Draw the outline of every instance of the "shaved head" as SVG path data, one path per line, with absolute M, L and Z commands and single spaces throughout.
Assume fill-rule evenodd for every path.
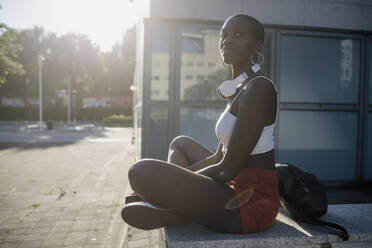
M 256 39 L 258 41 L 264 41 L 264 28 L 262 24 L 256 19 L 248 15 L 244 14 L 235 14 L 231 16 L 225 21 L 236 21 L 243 25 L 247 27 L 247 28 Z

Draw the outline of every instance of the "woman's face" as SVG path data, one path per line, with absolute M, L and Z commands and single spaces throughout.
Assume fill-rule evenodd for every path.
M 251 34 L 249 29 L 249 25 L 243 18 L 237 17 L 232 17 L 226 21 L 221 29 L 220 34 L 220 38 L 219 47 L 222 59 L 225 64 L 229 64 L 236 65 L 246 63 L 250 63 L 250 59 L 252 54 L 254 54 L 257 41 Z

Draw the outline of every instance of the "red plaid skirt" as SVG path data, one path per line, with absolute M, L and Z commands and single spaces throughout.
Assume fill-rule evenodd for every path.
M 280 206 L 277 171 L 269 169 L 247 168 L 242 168 L 235 178 L 225 183 L 234 190 L 237 201 L 236 207 L 240 207 L 240 212 L 242 227 L 244 233 L 249 233 L 262 231 L 268 228 L 274 222 Z

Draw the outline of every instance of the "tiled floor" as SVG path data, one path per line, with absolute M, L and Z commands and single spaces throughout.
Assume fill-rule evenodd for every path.
M 163 235 L 162 229 L 156 229 L 147 231 L 128 226 L 127 235 L 127 239 L 125 240 L 124 247 L 122 248 L 165 248 L 164 236 Z

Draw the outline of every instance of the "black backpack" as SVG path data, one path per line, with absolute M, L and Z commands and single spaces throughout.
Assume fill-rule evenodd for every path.
M 333 233 L 340 235 L 344 241 L 349 239 L 349 235 L 346 229 L 337 224 L 324 221 L 317 219 L 325 214 L 326 214 L 328 205 L 326 196 L 326 192 L 322 185 L 316 177 L 315 175 L 305 172 L 293 165 L 288 163 L 276 163 L 275 165 L 277 170 L 279 182 L 279 187 L 280 201 L 281 205 L 295 220 L 311 224 L 318 225 Z

